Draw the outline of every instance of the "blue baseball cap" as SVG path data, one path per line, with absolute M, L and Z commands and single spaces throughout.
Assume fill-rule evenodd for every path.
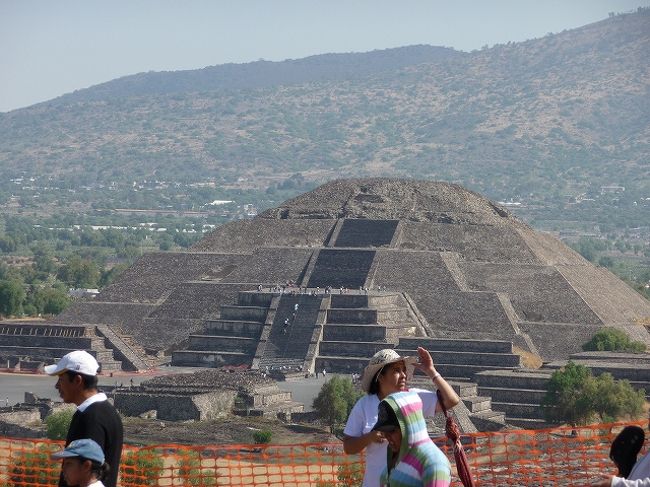
M 54 459 L 76 457 L 80 457 L 103 464 L 105 460 L 105 455 L 98 443 L 91 439 L 81 439 L 72 441 L 64 450 L 55 453 L 50 456 Z

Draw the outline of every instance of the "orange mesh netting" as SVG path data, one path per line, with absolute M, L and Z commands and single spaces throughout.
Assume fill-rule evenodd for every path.
M 120 467 L 120 485 L 125 487 L 156 486 L 213 486 L 217 485 L 274 486 L 359 486 L 363 475 L 363 459 L 357 455 L 344 455 L 341 443 L 286 445 L 212 445 L 188 446 L 173 444 L 139 447 L 125 446 Z M 611 442 L 625 424 L 637 424 L 647 429 L 647 422 L 605 424 L 574 428 L 559 428 L 539 430 L 523 430 L 463 435 L 462 439 L 477 486 L 516 486 L 589 485 L 590 481 L 606 474 L 616 474 L 616 468 L 608 457 Z M 50 453 L 61 448 L 63 443 L 54 441 L 0 438 L 0 487 L 57 486 L 60 468 L 59 462 L 49 460 Z M 453 452 L 445 438 L 437 438 L 436 442 L 447 454 L 453 463 Z M 456 478 L 452 485 L 461 485 Z

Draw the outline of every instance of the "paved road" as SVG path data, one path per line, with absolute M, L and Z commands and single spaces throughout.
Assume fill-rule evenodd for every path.
M 41 374 L 22 374 L 0 373 L 0 405 L 4 407 L 7 397 L 9 400 L 9 406 L 24 401 L 24 393 L 29 392 L 33 393 L 42 398 L 51 398 L 56 400 L 60 399 L 58 392 L 55 387 L 56 378 Z M 137 375 L 121 375 L 118 377 L 100 376 L 99 381 L 100 385 L 115 385 L 115 380 L 128 386 L 130 378 L 133 378 L 134 385 L 138 385 L 142 380 L 145 380 L 151 376 Z
M 60 399 L 57 391 L 54 386 L 57 379 L 43 374 L 22 374 L 0 373 L 0 406 L 4 406 L 7 396 L 11 405 L 24 401 L 24 392 L 31 392 L 42 398 Z M 302 379 L 276 383 L 281 390 L 292 392 L 293 400 L 305 404 L 305 411 L 311 411 L 313 400 L 318 394 L 326 379 L 330 378 L 329 373 L 325 379 L 321 374 L 318 378 Z M 150 379 L 153 375 L 137 375 L 121 374 L 114 377 L 100 376 L 98 383 L 113 386 L 117 382 L 126 386 L 132 378 L 134 385 L 139 385 L 142 381 Z M 186 371 L 194 372 L 199 369 L 174 368 L 168 367 L 159 369 L 158 374 Z

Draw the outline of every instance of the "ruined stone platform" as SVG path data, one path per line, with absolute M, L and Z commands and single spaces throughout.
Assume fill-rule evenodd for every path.
M 114 402 L 117 409 L 126 416 L 154 415 L 159 419 L 174 421 L 193 420 L 203 421 L 224 417 L 232 414 L 273 417 L 288 420 L 292 414 L 304 411 L 305 406 L 292 400 L 291 393 L 280 390 L 273 379 L 258 371 L 227 369 L 223 368 L 216 370 L 205 370 L 191 374 L 177 374 L 161 376 L 142 382 L 139 387 L 116 390 Z

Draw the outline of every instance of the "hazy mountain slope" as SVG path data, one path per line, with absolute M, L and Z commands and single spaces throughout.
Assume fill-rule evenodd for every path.
M 561 195 L 568 189 L 585 190 L 612 182 L 626 185 L 632 193 L 650 190 L 647 157 L 650 152 L 650 73 L 646 56 L 650 49 L 650 12 L 644 11 L 608 19 L 585 27 L 521 43 L 503 45 L 468 54 L 419 47 L 358 55 L 330 55 L 305 60 L 220 67 L 181 73 L 155 73 L 123 78 L 45 103 L 0 115 L 0 168 L 8 175 L 44 171 L 70 183 L 133 179 L 154 174 L 161 179 L 194 180 L 208 176 L 231 180 L 241 175 L 257 178 L 301 171 L 320 180 L 335 176 L 408 175 L 458 181 L 493 197 L 532 192 Z M 413 62 L 398 59 L 413 53 Z

